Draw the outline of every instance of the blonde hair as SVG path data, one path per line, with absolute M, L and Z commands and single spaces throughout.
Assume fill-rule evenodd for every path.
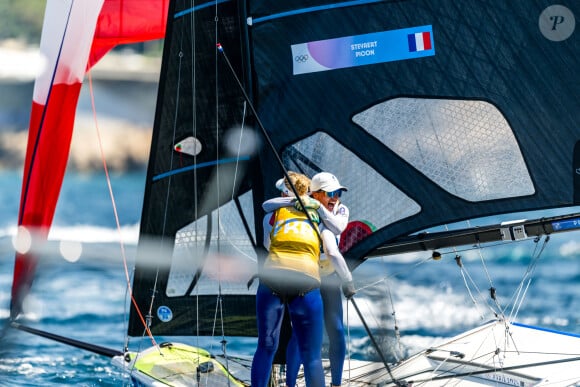
M 306 175 L 292 171 L 288 171 L 288 176 L 291 182 L 299 196 L 303 196 L 307 195 L 309 188 L 311 180 Z M 292 190 L 291 185 L 285 177 L 284 182 L 286 186 L 289 190 Z

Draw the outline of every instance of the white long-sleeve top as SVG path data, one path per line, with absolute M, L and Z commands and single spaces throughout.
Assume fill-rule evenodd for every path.
M 338 244 L 340 233 L 345 230 L 348 223 L 349 211 L 345 204 L 339 203 L 332 212 L 321 205 L 317 211 L 322 222 L 319 228 L 323 246 L 324 254 L 321 259 L 329 258 L 335 271 L 343 281 L 352 281 L 352 275 L 343 256 L 339 251 Z M 272 226 L 270 223 L 271 213 L 279 208 L 289 206 L 293 206 L 296 199 L 292 197 L 278 197 L 265 201 L 262 206 L 267 215 L 263 218 L 264 237 L 264 246 L 269 250 L 270 240 L 270 233 Z
M 334 234 L 338 236 L 346 229 L 349 218 L 349 209 L 341 202 L 334 208 L 332 212 L 321 205 L 317 211 L 321 220 L 328 229 Z M 262 205 L 263 209 L 266 213 L 273 212 L 279 208 L 293 205 L 296 200 L 294 197 L 277 197 L 265 201 Z
M 263 243 L 265 248 L 269 251 L 270 245 L 271 243 L 270 238 L 270 234 L 273 226 L 270 222 L 273 214 L 271 212 L 267 212 L 263 219 Z

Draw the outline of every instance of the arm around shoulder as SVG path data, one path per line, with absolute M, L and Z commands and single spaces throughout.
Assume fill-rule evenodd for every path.
M 276 198 L 269 199 L 265 201 L 262 205 L 263 210 L 268 213 L 268 212 L 272 212 L 280 208 L 284 207 L 293 206 L 294 202 L 293 203 L 294 199 L 293 197 L 274 197 Z

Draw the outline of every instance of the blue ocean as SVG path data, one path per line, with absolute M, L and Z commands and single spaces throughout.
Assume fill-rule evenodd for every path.
M 392 330 L 396 323 L 401 333 L 395 347 L 398 352 L 410 354 L 486 321 L 490 315 L 485 299 L 490 287 L 496 288 L 498 304 L 505 308 L 505 313 L 524 323 L 580 334 L 580 236 L 577 232 L 553 235 L 548 243 L 528 241 L 509 246 L 501 244 L 489 249 L 477 250 L 470 247 L 444 254 L 440 260 L 432 260 L 429 252 L 418 254 L 369 260 L 354 271 L 358 291 L 356 302 L 369 325 Z M 21 323 L 41 330 L 121 351 L 125 344 L 128 304 L 125 268 L 121 257 L 124 251 L 130 273 L 135 254 L 145 178 L 144 171 L 110 176 L 112 190 L 121 228 L 117 228 L 111 197 L 104 174 L 67 174 L 56 211 L 49 247 L 56 249 L 59 241 L 74 242 L 80 249 L 80 259 L 73 262 L 54 256 L 41 262 Z M 0 344 L 0 386 L 128 386 L 129 380 L 105 357 L 24 332 L 7 329 Z M 0 229 L 0 319 L 5 323 L 8 319 L 14 257 L 13 237 L 16 229 L 21 180 L 21 172 L 1 172 Z M 349 353 L 352 358 L 373 357 L 372 350 L 359 317 L 351 307 L 347 307 Z M 228 338 L 228 353 L 252 355 L 255 343 L 250 339 Z M 202 344 L 214 352 L 220 353 L 219 338 L 206 340 Z M 455 259 L 460 254 L 465 271 L 461 273 Z M 523 300 L 514 303 L 512 296 L 517 292 Z M 542 248 L 540 259 L 534 260 Z

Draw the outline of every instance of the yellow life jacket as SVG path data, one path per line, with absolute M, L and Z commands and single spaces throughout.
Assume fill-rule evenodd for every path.
M 320 240 L 317 231 L 313 228 L 306 215 L 292 207 L 282 207 L 275 212 L 275 217 L 274 224 L 270 233 L 271 242 L 268 256 L 264 264 L 264 269 L 269 270 L 287 270 L 304 274 L 320 282 L 319 270 Z

